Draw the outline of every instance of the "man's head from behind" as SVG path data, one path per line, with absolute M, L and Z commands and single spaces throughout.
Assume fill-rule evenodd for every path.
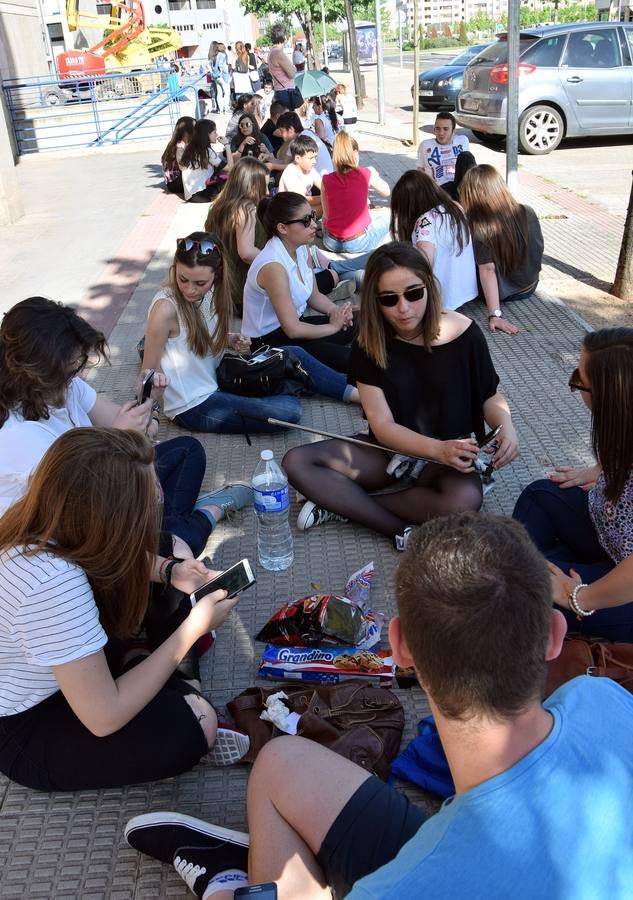
M 294 112 L 286 112 L 280 116 L 277 122 L 277 131 L 284 142 L 291 141 L 303 131 L 303 127 L 299 116 Z
M 434 125 L 434 135 L 437 142 L 441 145 L 447 145 L 451 143 L 456 125 L 456 118 L 449 112 L 442 112 L 437 115 Z
M 544 560 L 522 525 L 508 518 L 476 513 L 463 513 L 433 520 L 412 532 L 395 579 L 400 623 L 393 623 L 390 632 L 395 650 L 400 636 L 409 652 L 421 681 L 441 714 L 447 718 L 462 719 L 483 715 L 498 719 L 512 718 L 542 698 L 546 672 L 546 655 L 551 648 L 550 633 L 552 614 L 549 574 Z M 561 641 L 564 633 L 561 614 L 557 614 Z

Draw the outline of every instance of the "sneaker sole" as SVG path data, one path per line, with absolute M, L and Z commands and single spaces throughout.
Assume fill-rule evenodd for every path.
M 217 730 L 216 740 L 206 756 L 207 761 L 212 765 L 217 766 L 227 766 L 232 765 L 240 761 L 248 752 L 250 748 L 250 741 L 247 735 L 237 731 L 230 729 L 219 727 Z
M 179 847 L 190 844 L 201 837 L 228 842 L 248 849 L 250 841 L 249 834 L 221 827 L 194 817 L 169 811 L 163 812 L 159 811 L 140 815 L 133 818 L 127 823 L 124 832 L 125 839 L 132 848 L 164 863 L 169 864 L 173 863 L 173 854 Z M 141 846 L 146 842 L 138 841 L 135 845 L 134 838 L 135 832 L 141 830 L 170 827 L 174 829 L 186 829 L 188 834 L 179 835 L 165 847 L 165 851 L 162 855 L 154 852 L 147 847 Z
M 305 531 L 314 526 L 314 522 L 308 526 L 306 523 L 308 518 L 312 513 L 316 505 L 311 501 L 306 501 L 299 513 L 297 519 L 297 526 L 298 530 Z
M 197 499 L 194 509 L 198 509 L 202 506 L 214 505 L 214 494 L 217 495 L 222 489 L 220 488 L 215 491 L 212 491 L 202 495 Z M 252 492 L 252 486 L 250 483 L 243 481 L 235 481 L 226 487 L 238 486 L 246 488 Z M 246 507 L 240 507 L 241 509 Z

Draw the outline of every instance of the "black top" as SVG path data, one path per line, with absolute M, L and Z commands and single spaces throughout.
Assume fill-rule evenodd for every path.
M 485 337 L 476 323 L 472 322 L 464 332 L 451 342 L 433 347 L 429 353 L 423 347 L 396 339 L 389 340 L 387 347 L 387 369 L 380 369 L 354 341 L 352 348 L 348 381 L 352 384 L 357 382 L 378 387 L 383 391 L 395 422 L 425 436 L 441 440 L 447 440 L 468 437 L 473 431 L 479 440 L 484 434 L 483 403 L 497 392 L 499 378 L 494 368 Z
M 274 132 L 277 127 L 269 117 L 263 124 L 260 129 L 261 133 L 267 137 L 275 154 L 280 149 L 284 142 L 280 137 L 275 135 Z
M 535 289 L 538 283 L 544 247 L 544 243 L 541 228 L 537 215 L 531 207 L 524 205 L 527 214 L 528 234 L 528 243 L 527 252 L 521 265 L 513 272 L 502 274 L 499 269 L 491 249 L 487 244 L 473 238 L 473 247 L 475 259 L 477 265 L 489 262 L 495 262 L 497 278 L 499 287 L 499 297 L 501 301 L 515 294 L 524 292 L 530 289 Z

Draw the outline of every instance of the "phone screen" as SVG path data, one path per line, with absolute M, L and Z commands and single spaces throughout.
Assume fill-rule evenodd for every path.
M 503 426 L 499 425 L 491 431 L 485 435 L 479 443 L 480 449 L 485 447 L 494 441 L 501 431 Z
M 154 370 L 150 370 L 144 377 L 139 395 L 137 399 L 139 405 L 142 405 L 150 397 L 153 384 Z
M 277 887 L 275 883 L 264 883 L 266 884 L 252 885 L 237 889 L 234 893 L 235 900 L 240 900 L 244 898 L 256 897 L 260 900 L 277 900 Z
M 191 594 L 191 598 L 192 604 L 198 601 L 208 594 L 216 590 L 223 589 L 227 591 L 228 597 L 232 597 L 251 586 L 255 581 L 251 566 L 247 559 L 244 559 L 220 574 Z

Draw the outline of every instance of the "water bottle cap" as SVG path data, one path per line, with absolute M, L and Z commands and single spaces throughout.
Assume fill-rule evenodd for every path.
M 261 451 L 261 459 L 266 460 L 272 460 L 273 458 L 273 451 L 269 449 L 266 449 Z

